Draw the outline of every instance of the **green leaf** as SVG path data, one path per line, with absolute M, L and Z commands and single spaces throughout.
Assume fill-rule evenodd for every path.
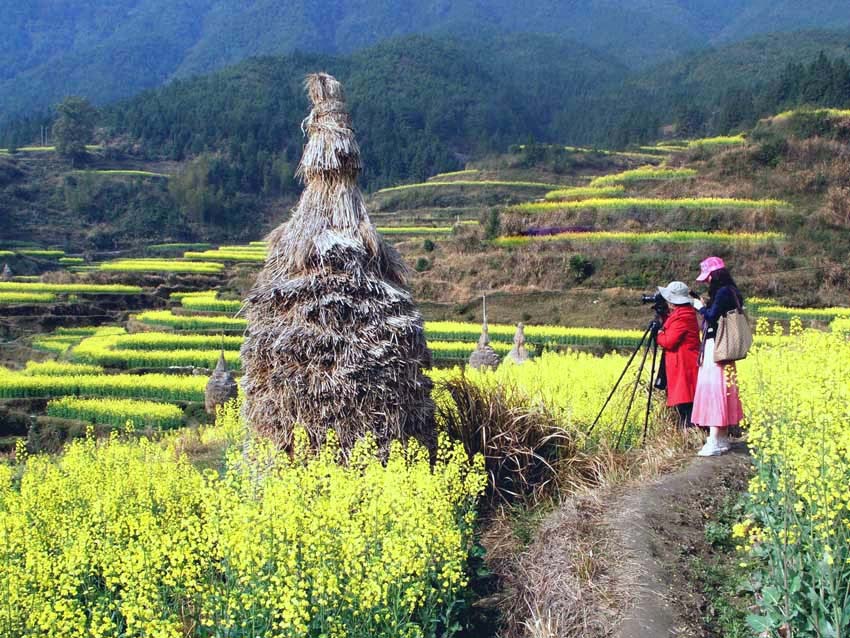
M 832 623 L 825 618 L 821 618 L 819 625 L 819 635 L 823 638 L 837 638 L 837 633 L 836 629 Z
M 769 616 L 761 616 L 753 614 L 749 614 L 746 620 L 749 627 L 756 633 L 760 633 L 773 630 L 776 626 Z
M 762 593 L 766 606 L 772 607 L 780 604 L 783 598 L 783 592 L 778 587 L 772 586 L 767 586 L 763 588 Z

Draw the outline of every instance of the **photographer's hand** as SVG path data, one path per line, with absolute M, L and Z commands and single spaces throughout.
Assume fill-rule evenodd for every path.
M 658 333 L 662 326 L 662 324 L 659 320 L 655 319 L 649 323 L 648 328 L 652 335 L 654 335 Z

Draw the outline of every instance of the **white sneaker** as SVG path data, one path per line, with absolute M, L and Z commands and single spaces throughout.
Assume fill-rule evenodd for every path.
M 698 456 L 707 457 L 721 455 L 729 448 L 724 448 L 719 445 L 719 441 L 716 439 L 709 438 L 701 449 L 697 453 Z

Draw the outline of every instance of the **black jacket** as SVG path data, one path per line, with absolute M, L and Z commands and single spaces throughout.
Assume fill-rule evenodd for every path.
M 743 306 L 744 301 L 742 295 L 735 286 L 724 286 L 717 291 L 711 305 L 701 308 L 699 311 L 706 321 L 706 328 L 705 339 L 715 338 L 719 319 L 729 311 Z

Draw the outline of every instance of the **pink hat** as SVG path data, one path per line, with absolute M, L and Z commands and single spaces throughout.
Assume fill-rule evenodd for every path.
M 725 268 L 725 263 L 720 257 L 712 256 L 707 258 L 700 263 L 700 274 L 695 281 L 702 282 L 706 281 L 711 273 L 719 269 Z

